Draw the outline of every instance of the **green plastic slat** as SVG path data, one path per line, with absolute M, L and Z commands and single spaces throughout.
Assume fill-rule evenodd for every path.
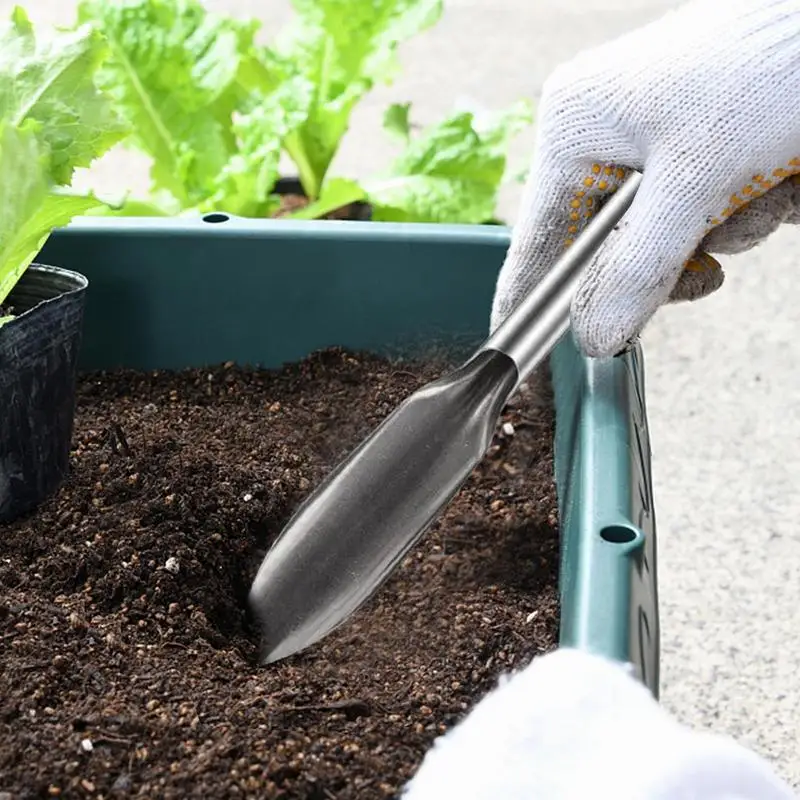
M 53 234 L 37 261 L 80 271 L 90 279 L 81 364 L 85 368 L 165 369 L 208 365 L 229 360 L 274 367 L 330 345 L 397 353 L 442 346 L 467 352 L 485 337 L 496 276 L 508 245 L 509 230 L 494 226 L 451 226 L 338 222 L 301 222 L 228 218 L 219 224 L 197 219 L 83 219 Z M 633 662 L 651 691 L 658 693 L 659 632 L 655 564 L 655 531 L 641 350 L 602 363 L 584 359 L 566 336 L 551 357 L 557 416 L 556 472 L 562 527 L 562 643 Z M 601 537 L 605 534 L 633 536 L 632 542 L 607 542 Z
M 561 343 L 550 361 L 557 412 L 555 454 L 562 541 L 561 574 L 561 643 L 634 663 L 641 678 L 657 698 L 659 690 L 659 627 L 656 562 L 656 538 L 649 437 L 646 414 L 642 352 L 639 346 L 625 356 L 601 362 L 582 358 L 570 340 Z

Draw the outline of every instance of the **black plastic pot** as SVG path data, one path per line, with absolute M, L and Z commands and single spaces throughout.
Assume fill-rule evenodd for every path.
M 0 327 L 0 488 L 0 522 L 7 522 L 33 509 L 58 490 L 67 472 L 73 426 L 77 361 L 82 332 L 87 278 L 75 272 L 36 264 L 29 267 L 6 300 L 4 308 L 16 317 Z

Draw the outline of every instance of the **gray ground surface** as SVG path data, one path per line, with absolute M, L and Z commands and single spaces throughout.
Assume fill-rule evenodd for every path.
M 698 305 L 665 310 L 645 336 L 650 414 L 655 463 L 656 506 L 660 528 L 660 576 L 663 628 L 664 703 L 687 722 L 729 733 L 768 757 L 787 780 L 800 787 L 800 645 L 796 635 L 800 604 L 800 495 L 791 476 L 800 474 L 800 347 L 795 344 L 800 328 L 800 296 L 792 284 L 800 255 L 800 229 L 784 231 L 754 252 L 728 261 L 728 283 L 722 292 Z M 645 22 L 676 3 L 645 0 L 450 0 L 444 21 L 402 51 L 406 74 L 392 87 L 375 92 L 357 113 L 351 134 L 335 168 L 360 175 L 376 170 L 392 152 L 380 129 L 381 112 L 388 102 L 412 100 L 417 122 L 430 123 L 463 96 L 495 108 L 526 95 L 534 99 L 548 70 L 578 49 Z M 267 34 L 288 18 L 289 0 L 208 0 L 212 7 L 263 18 Z M 128 155 L 109 159 L 97 172 L 100 187 L 113 190 L 122 177 L 132 186 L 140 165 Z M 71 3 L 66 0 L 30 0 L 26 5 L 35 21 L 69 22 Z M 503 195 L 502 213 L 512 221 L 520 190 L 514 186 Z M 521 138 L 514 152 L 521 166 L 531 144 L 531 136 Z M 0 14 L 11 10 L 12 0 L 0 0 Z

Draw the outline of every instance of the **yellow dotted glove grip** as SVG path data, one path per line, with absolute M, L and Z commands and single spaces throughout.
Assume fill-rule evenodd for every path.
M 604 198 L 614 193 L 628 175 L 628 169 L 613 165 L 604 165 L 595 163 L 570 202 L 568 235 L 564 243 L 567 248 L 572 244 L 581 227 L 581 223 L 591 218 L 602 204 Z M 686 263 L 683 272 L 670 297 L 672 302 L 699 298 L 714 291 L 722 284 L 724 277 L 720 263 L 713 256 L 699 249 Z M 800 157 L 791 159 L 786 167 L 776 168 L 770 176 L 756 175 L 737 193 L 731 196 L 727 206 L 711 219 L 706 233 L 721 225 L 732 216 L 743 211 L 751 200 L 761 196 L 784 181 L 789 179 L 800 187 Z

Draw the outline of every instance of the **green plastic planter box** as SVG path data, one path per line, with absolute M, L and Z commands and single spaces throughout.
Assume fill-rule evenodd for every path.
M 332 345 L 394 353 L 441 345 L 468 351 L 485 337 L 495 280 L 508 244 L 509 230 L 493 226 L 440 226 L 361 222 L 252 220 L 211 213 L 202 219 L 80 219 L 52 236 L 37 261 L 82 272 L 89 280 L 81 365 L 92 369 L 124 367 L 147 369 L 202 366 L 231 360 L 270 367 L 305 357 L 310 351 Z M 634 663 L 647 686 L 658 696 L 659 646 L 655 531 L 642 356 L 640 349 L 606 361 L 586 361 L 566 336 L 551 357 L 557 416 L 556 471 L 562 530 L 561 587 L 561 642 Z

